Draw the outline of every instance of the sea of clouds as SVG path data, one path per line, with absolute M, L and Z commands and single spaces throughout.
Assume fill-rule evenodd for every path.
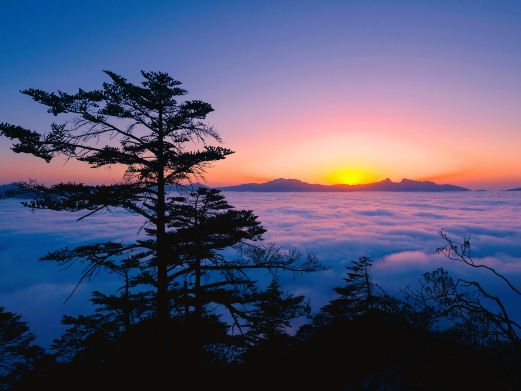
M 456 276 L 479 280 L 492 292 L 503 297 L 516 319 L 521 318 L 521 300 L 512 295 L 499 280 L 482 270 L 473 269 L 448 260 L 434 251 L 444 243 L 438 232 L 441 228 L 456 240 L 471 235 L 472 253 L 474 261 L 492 266 L 521 287 L 521 192 L 394 193 L 374 192 L 344 193 L 244 193 L 228 192 L 227 197 L 236 208 L 253 209 L 267 229 L 266 241 L 314 252 L 328 269 L 311 275 L 281 276 L 288 290 L 308 296 L 315 311 L 333 296 L 332 288 L 341 284 L 345 267 L 353 260 L 361 256 L 368 256 L 374 260 L 374 280 L 381 288 L 398 295 L 406 285 L 414 286 L 423 273 L 443 266 Z M 88 299 L 92 290 L 114 291 L 118 287 L 110 275 L 99 275 L 94 280 L 83 283 L 71 299 L 64 302 L 76 284 L 81 266 L 63 270 L 51 263 L 37 261 L 46 252 L 65 246 L 74 246 L 102 240 L 133 241 L 140 233 L 141 219 L 122 211 L 115 211 L 76 222 L 77 214 L 30 210 L 21 206 L 18 200 L 0 200 L 0 306 L 21 314 L 30 324 L 42 343 L 46 344 L 62 332 L 59 323 L 61 315 L 85 313 L 91 310 Z

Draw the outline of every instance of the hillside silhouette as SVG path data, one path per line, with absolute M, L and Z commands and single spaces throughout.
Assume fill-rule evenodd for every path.
M 288 179 L 281 178 L 263 183 L 251 183 L 232 186 L 220 187 L 221 190 L 226 191 L 261 192 L 345 192 L 368 191 L 410 192 L 435 192 L 458 191 L 470 191 L 463 187 L 453 185 L 445 184 L 440 185 L 429 181 L 416 181 L 404 178 L 399 182 L 393 182 L 388 178 L 381 181 L 365 184 L 352 185 L 344 184 L 327 185 L 307 183 L 296 179 Z

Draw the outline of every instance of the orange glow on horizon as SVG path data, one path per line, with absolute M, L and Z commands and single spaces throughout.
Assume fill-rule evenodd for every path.
M 340 184 L 355 185 L 364 184 L 376 181 L 380 178 L 372 173 L 368 171 L 361 168 L 355 167 L 346 167 L 334 171 L 327 175 L 326 178 L 327 182 L 331 184 Z
M 193 178 L 197 182 L 202 182 L 215 187 L 255 182 L 259 183 L 282 177 L 296 179 L 311 183 L 352 185 L 375 182 L 387 178 L 398 181 L 404 178 L 454 184 L 471 188 L 499 189 L 519 186 L 521 182 L 520 158 L 516 147 L 521 141 L 516 122 L 502 118 L 486 118 L 479 122 L 472 116 L 462 114 L 449 118 L 441 113 L 430 113 L 416 103 L 409 105 L 407 113 L 397 102 L 388 103 L 359 101 L 349 106 L 334 105 L 334 99 L 328 105 L 318 106 L 307 112 L 287 110 L 280 118 L 242 116 L 237 118 L 225 110 L 215 121 L 225 141 L 223 145 L 234 150 L 234 154 L 208 168 L 203 178 Z M 86 163 L 57 159 L 48 164 L 40 159 L 24 154 L 13 154 L 6 140 L 0 140 L 0 163 L 10 168 L 0 171 L 0 183 L 32 179 L 49 184 L 64 181 L 109 184 L 119 182 L 123 175 L 123 167 L 90 168 Z M 497 137 L 499 131 L 509 137 Z M 249 132 L 236 132 L 246 127 Z M 229 121 L 233 117 L 236 122 Z

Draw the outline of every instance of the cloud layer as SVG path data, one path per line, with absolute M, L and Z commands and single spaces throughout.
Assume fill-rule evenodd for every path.
M 345 265 L 360 256 L 369 256 L 375 261 L 374 274 L 376 282 L 383 288 L 395 293 L 402 287 L 415 284 L 422 273 L 443 265 L 456 274 L 480 280 L 496 293 L 504 296 L 509 306 L 515 311 L 514 299 L 500 283 L 487 275 L 451 262 L 433 252 L 444 244 L 437 232 L 442 228 L 455 238 L 471 235 L 473 255 L 476 260 L 494 266 L 521 286 L 521 193 L 507 192 L 478 192 L 429 194 L 417 193 L 354 193 L 350 194 L 318 193 L 230 193 L 226 195 L 237 208 L 253 209 L 268 230 L 266 240 L 313 251 L 330 269 L 326 271 L 297 278 L 287 277 L 287 286 L 298 293 L 308 295 L 315 310 L 332 296 L 332 288 L 340 284 Z M 39 211 L 33 212 L 24 208 L 15 200 L 1 200 L 0 205 L 0 304 L 9 310 L 21 313 L 29 322 L 44 344 L 60 333 L 59 319 L 63 313 L 75 314 L 89 310 L 88 297 L 92 288 L 110 290 L 114 288 L 109 275 L 100 275 L 96 280 L 85 283 L 71 300 L 64 302 L 77 280 L 79 270 L 74 268 L 62 271 L 55 265 L 38 261 L 39 257 L 47 252 L 66 245 L 72 246 L 100 240 L 131 240 L 136 238 L 141 220 L 124 212 L 96 216 L 76 223 L 74 214 Z

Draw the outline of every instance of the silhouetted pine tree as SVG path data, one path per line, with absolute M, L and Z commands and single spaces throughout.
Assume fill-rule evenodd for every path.
M 244 295 L 238 294 L 237 286 L 252 285 L 252 280 L 243 276 L 245 270 L 277 268 L 299 271 L 315 270 L 318 262 L 312 257 L 303 260 L 292 254 L 283 255 L 276 247 L 242 247 L 239 257 L 233 259 L 221 257 L 217 251 L 245 240 L 254 240 L 264 232 L 251 212 L 234 210 L 225 205 L 225 212 L 203 221 L 206 230 L 201 237 L 194 237 L 183 244 L 179 237 L 181 218 L 184 208 L 179 198 L 169 199 L 168 190 L 202 175 L 210 163 L 224 158 L 233 152 L 224 148 L 209 145 L 209 141 L 221 141 L 214 129 L 203 122 L 213 110 L 210 104 L 197 100 L 178 102 L 178 97 L 187 94 L 178 81 L 163 72 L 142 72 L 143 82 L 137 85 L 110 71 L 105 71 L 110 79 L 100 90 L 86 91 L 81 89 L 75 94 L 28 89 L 21 92 L 48 107 L 49 114 L 65 116 L 66 122 L 52 125 L 47 134 L 4 123 L 0 124 L 0 134 L 15 141 L 12 148 L 16 153 L 29 153 L 48 161 L 59 155 L 89 163 L 93 168 L 116 164 L 126 167 L 123 182 L 113 185 L 95 186 L 73 183 L 63 183 L 48 187 L 33 183 L 25 184 L 25 189 L 37 198 L 24 204 L 29 207 L 74 212 L 86 212 L 79 220 L 110 208 L 122 208 L 143 218 L 147 238 L 130 243 L 104 242 L 72 248 L 63 248 L 42 258 L 68 267 L 74 263 L 82 263 L 84 267 L 80 280 L 90 278 L 102 269 L 113 270 L 130 257 L 139 262 L 139 274 L 133 278 L 134 282 L 151 286 L 154 290 L 156 316 L 165 339 L 172 310 L 179 307 L 173 299 L 191 296 L 195 300 L 190 305 L 200 312 L 206 303 L 217 302 L 227 307 L 235 318 L 241 313 L 234 303 L 244 300 Z M 201 278 L 208 273 L 220 274 L 226 278 L 203 287 Z M 209 203 L 218 209 L 224 201 L 216 199 Z M 200 195 L 209 201 L 214 192 Z M 187 283 L 182 282 L 182 290 L 178 284 L 183 277 Z M 196 232 L 200 227 L 187 229 Z
M 154 309 L 151 303 L 151 293 L 147 291 L 133 291 L 134 283 L 132 273 L 138 265 L 138 260 L 132 257 L 118 262 L 108 263 L 106 267 L 121 280 L 123 285 L 113 294 L 107 294 L 97 291 L 93 291 L 90 301 L 95 305 L 95 313 L 90 315 L 66 316 L 62 317 L 62 324 L 68 327 L 63 335 L 59 338 L 55 339 L 51 347 L 57 357 L 63 361 L 71 361 L 85 350 L 95 344 L 100 346 L 107 345 L 117 342 L 133 325 L 142 320 L 153 315 Z
M 10 390 L 15 382 L 32 369 L 37 360 L 41 358 L 43 354 L 43 350 L 34 343 L 35 337 L 30 331 L 26 323 L 22 321 L 20 315 L 15 314 L 7 311 L 2 307 L 0 307 L 0 390 Z
M 92 341 L 94 341 L 101 346 L 111 339 L 111 335 L 115 334 L 116 331 L 111 324 L 106 322 L 102 316 L 95 314 L 93 315 L 63 316 L 61 322 L 67 328 L 61 337 L 55 339 L 51 345 L 51 350 L 60 361 L 70 361 L 81 356 L 84 351 L 88 348 Z
M 250 314 L 250 328 L 248 335 L 254 343 L 258 343 L 283 338 L 288 336 L 287 331 L 290 326 L 290 321 L 295 318 L 308 315 L 310 314 L 310 304 L 305 301 L 305 297 L 301 295 L 293 295 L 282 291 L 279 283 L 275 277 L 271 282 L 267 289 L 259 294 L 259 299 L 254 305 L 253 309 Z
M 199 318 L 205 314 L 205 308 L 210 304 L 221 306 L 228 310 L 237 326 L 241 326 L 241 320 L 248 318 L 247 305 L 258 300 L 255 288 L 258 271 L 277 269 L 293 271 L 314 271 L 320 267 L 315 257 L 311 255 L 303 257 L 295 251 L 285 252 L 274 246 L 262 246 L 258 243 L 265 231 L 251 211 L 233 209 L 219 190 L 200 187 L 183 198 L 177 198 L 170 205 L 172 218 L 168 226 L 173 229 L 168 233 L 178 258 L 178 264 L 169 275 L 172 281 L 171 295 L 177 302 L 182 303 L 192 317 Z
M 116 257 L 124 256 L 129 250 L 140 250 L 143 267 L 149 268 L 154 278 L 157 302 L 156 307 L 157 316 L 164 329 L 169 318 L 168 268 L 172 258 L 167 236 L 168 213 L 166 204 L 168 187 L 202 174 L 209 163 L 224 158 L 233 152 L 227 149 L 208 145 L 207 140 L 220 141 L 219 135 L 202 121 L 214 110 L 210 104 L 197 100 L 178 102 L 178 97 L 186 94 L 179 81 L 162 72 L 141 72 L 144 80 L 140 85 L 131 83 L 121 76 L 105 70 L 110 79 L 101 89 L 89 91 L 81 89 L 75 94 L 28 89 L 21 92 L 48 107 L 49 114 L 66 116 L 66 121 L 60 124 L 52 123 L 49 133 L 42 133 L 5 123 L 0 124 L 0 134 L 15 141 L 12 151 L 32 154 L 49 162 L 58 155 L 86 162 L 95 168 L 115 164 L 126 167 L 123 183 L 106 186 L 90 186 L 73 183 L 64 183 L 48 188 L 31 184 L 26 187 L 40 196 L 34 201 L 26 204 L 31 207 L 70 211 L 89 211 L 84 217 L 116 206 L 144 217 L 150 239 L 128 244 L 104 243 L 81 249 L 85 252 L 80 258 L 73 249 L 71 258 L 62 253 L 57 260 L 63 263 L 82 259 L 89 262 L 96 268 Z M 89 268 L 82 277 L 93 275 Z M 203 149 L 193 149 L 195 141 Z
M 367 257 L 360 257 L 357 261 L 353 261 L 351 265 L 347 267 L 347 272 L 344 280 L 346 285 L 333 289 L 339 296 L 331 301 L 325 306 L 321 310 L 318 316 L 318 320 L 337 319 L 350 319 L 369 314 L 373 310 L 391 311 L 398 302 L 381 290 L 373 283 L 370 270 L 372 266 L 372 261 Z
M 91 302 L 96 306 L 96 313 L 104 318 L 107 323 L 111 323 L 116 330 L 121 334 L 126 333 L 132 325 L 145 318 L 153 316 L 155 307 L 151 304 L 153 300 L 153 293 L 149 291 L 139 290 L 132 289 L 137 285 L 136 279 L 139 275 L 139 271 L 135 270 L 139 267 L 139 253 L 126 259 L 119 263 L 110 265 L 110 272 L 117 275 L 122 284 L 115 294 L 107 294 L 97 291 L 92 292 Z
M 373 304 L 374 298 L 374 286 L 371 280 L 370 273 L 370 269 L 372 265 L 372 261 L 366 257 L 360 257 L 357 261 L 353 261 L 351 265 L 347 267 L 346 275 L 344 278 L 345 286 L 333 289 L 339 296 L 328 304 L 322 308 L 322 312 L 334 318 L 351 318 L 368 312 Z

